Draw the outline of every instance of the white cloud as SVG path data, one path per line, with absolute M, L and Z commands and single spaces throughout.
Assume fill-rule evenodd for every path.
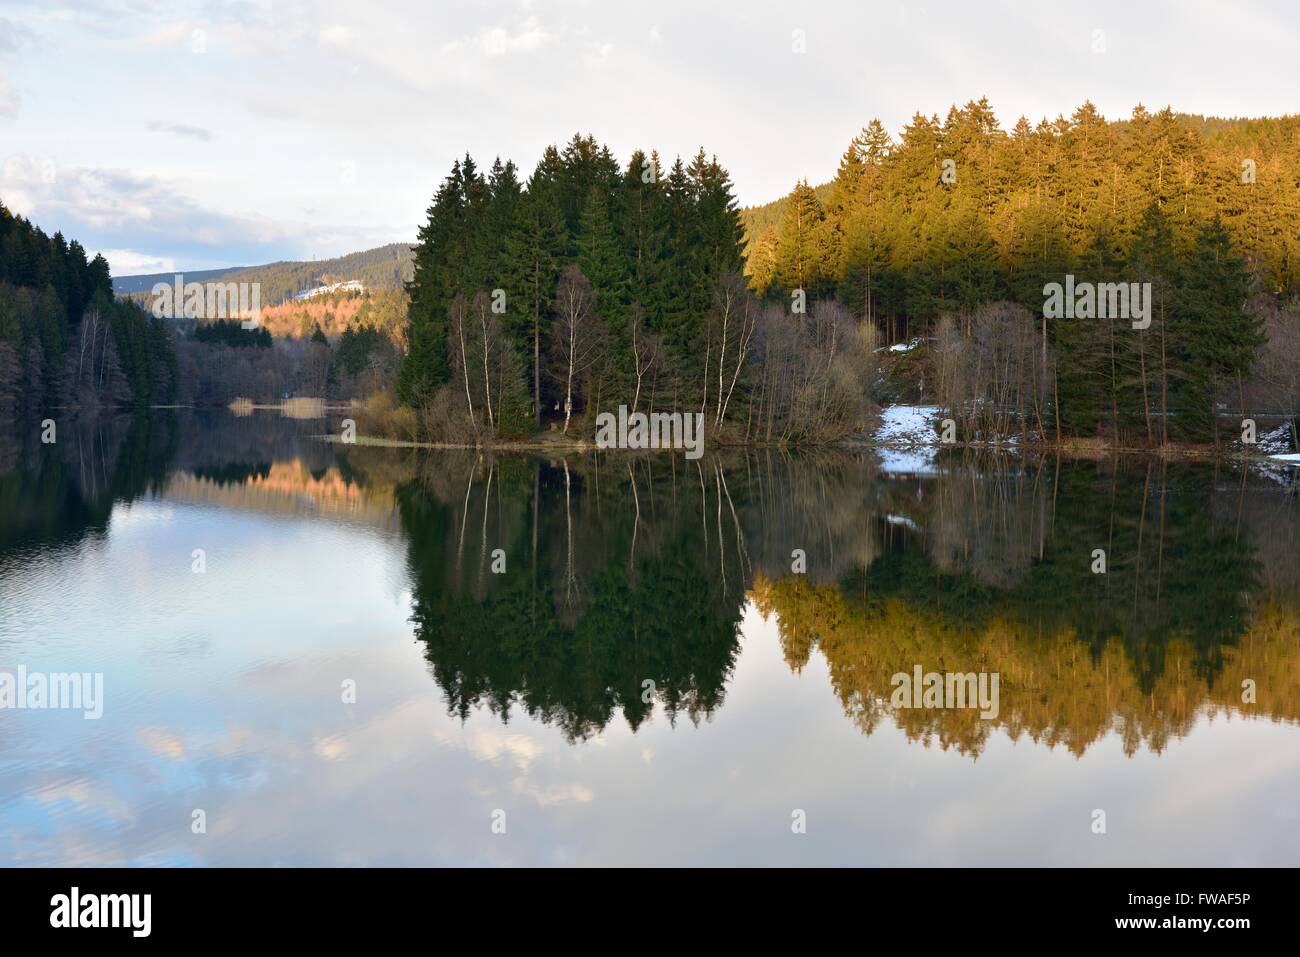
M 192 138 L 207 142 L 213 140 L 213 134 L 205 128 L 166 121 L 151 121 L 148 125 L 148 129 L 153 132 L 169 133 L 184 137 Z
M 319 37 L 320 45 L 325 46 L 344 47 L 350 45 L 353 39 L 353 32 L 349 27 L 338 24 L 330 24 L 321 29 Z
M 156 256 L 123 249 L 103 249 L 93 251 L 103 255 L 109 263 L 111 272 L 114 277 L 134 275 L 177 272 L 176 263 L 174 257 L 164 256 Z
M 173 21 L 162 24 L 140 37 L 138 41 L 139 45 L 147 47 L 160 48 L 190 46 L 192 39 L 192 31 L 196 28 L 186 21 Z
M 12 214 L 30 218 L 34 202 L 31 196 L 21 189 L 6 187 L 0 180 L 0 200 Z
M 607 42 L 593 45 L 584 56 L 584 60 L 589 66 L 598 67 L 602 67 L 608 63 L 614 48 L 612 43 Z
M 532 798 L 540 807 L 569 803 L 591 803 L 594 799 L 594 794 L 591 789 L 580 783 L 540 785 L 521 777 L 512 782 L 513 792 Z
M 493 728 L 485 728 L 472 733 L 467 740 L 467 747 L 479 760 L 492 761 L 507 755 L 519 770 L 526 770 L 542 752 L 542 746 L 528 735 L 505 733 Z
M 15 52 L 25 45 L 31 37 L 31 31 L 21 24 L 4 18 L 0 18 L 0 54 Z
M 552 42 L 554 35 L 539 24 L 535 16 L 528 16 L 513 31 L 503 26 L 493 26 L 480 30 L 470 41 L 456 40 L 443 45 L 443 52 L 456 52 L 467 48 L 472 48 L 483 55 L 491 57 L 501 57 L 512 53 L 537 51 Z
M 17 115 L 21 102 L 19 95 L 4 74 L 0 72 L 0 117 L 11 117 Z

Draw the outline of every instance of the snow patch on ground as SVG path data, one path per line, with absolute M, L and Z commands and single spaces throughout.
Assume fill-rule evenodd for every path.
M 879 446 L 877 453 L 882 461 L 882 470 L 888 473 L 930 474 L 935 472 L 934 459 L 940 439 L 933 425 L 938 417 L 938 409 L 932 406 L 894 405 L 881 409 L 881 423 L 873 435 L 873 441 Z
M 876 351 L 881 352 L 901 353 L 908 352 L 916 348 L 920 345 L 922 340 L 919 338 L 915 338 L 909 342 L 901 342 L 885 347 L 878 348 Z
M 1291 453 L 1287 454 L 1280 454 L 1268 456 L 1271 460 L 1300 465 L 1300 453 Z
M 938 444 L 938 435 L 934 426 L 939 414 L 938 408 L 933 406 L 893 405 L 884 407 L 881 411 L 881 424 L 873 435 L 874 441 L 881 444 L 930 446 Z
M 1255 450 L 1271 455 L 1275 453 L 1289 453 L 1291 449 L 1291 432 L 1288 424 L 1283 423 L 1271 431 L 1260 435 L 1255 445 Z

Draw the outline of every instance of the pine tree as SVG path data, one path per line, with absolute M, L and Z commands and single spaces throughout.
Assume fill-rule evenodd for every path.
M 643 308 L 646 325 L 652 329 L 659 329 L 669 308 L 670 291 L 666 269 L 668 226 L 668 206 L 660 180 L 658 156 L 637 150 L 633 154 L 624 175 L 619 195 L 618 223 L 620 243 L 625 254 L 628 277 L 627 299 Z
M 806 180 L 801 180 L 788 198 L 786 209 L 779 231 L 775 252 L 775 282 L 787 291 L 802 289 L 811 297 L 823 277 L 824 250 L 820 244 L 823 215 L 821 204 Z
M 581 216 L 577 244 L 577 264 L 593 288 L 596 298 L 596 309 L 619 339 L 624 318 L 628 276 L 610 213 L 609 198 L 605 190 L 593 186 Z
M 407 285 L 409 299 L 408 322 L 408 350 L 400 368 L 397 387 L 401 401 L 413 407 L 421 407 L 431 398 L 435 389 L 448 379 L 447 352 L 447 310 L 455 293 L 453 266 L 457 253 L 466 200 L 461 164 L 458 160 L 437 191 L 427 213 L 426 223 L 419 230 L 413 253 L 413 277 Z
M 1155 392 L 1159 402 L 1160 439 L 1162 443 L 1169 441 L 1171 415 L 1181 412 L 1180 406 L 1185 402 L 1187 371 L 1185 361 L 1187 328 L 1182 324 L 1175 292 L 1180 277 L 1171 224 L 1158 203 L 1154 201 L 1147 205 L 1136 228 L 1129 254 L 1129 277 L 1140 283 L 1151 283 L 1151 326 L 1143 335 L 1150 338 Z
M 521 315 L 517 316 L 527 342 L 528 356 L 526 363 L 529 373 L 535 425 L 541 425 L 542 356 L 545 350 L 543 339 L 553 291 L 564 257 L 568 239 L 552 175 L 544 160 L 530 178 L 517 210 L 517 223 L 509 250 L 509 259 L 517 271 L 513 274 L 520 290 Z
M 1246 309 L 1252 281 L 1243 258 L 1234 250 L 1230 235 L 1218 215 L 1200 229 L 1182 271 L 1178 294 L 1179 318 L 1187 330 L 1183 340 L 1188 365 L 1187 432 L 1199 438 L 1217 437 L 1215 407 L 1221 390 L 1231 386 L 1239 390 L 1243 379 L 1250 373 L 1264 340 L 1262 316 Z

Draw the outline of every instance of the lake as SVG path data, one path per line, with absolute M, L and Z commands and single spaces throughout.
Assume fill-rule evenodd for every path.
M 1266 471 L 1132 457 L 1089 461 L 947 452 L 737 450 L 686 457 L 612 452 L 556 458 L 381 449 L 320 442 L 321 422 L 184 411 L 60 425 L 56 444 L 41 444 L 39 422 L 0 430 L 0 673 L 103 676 L 98 708 L 0 708 L 0 863 L 12 865 L 1291 865 L 1300 859 L 1300 484 L 1285 466 Z M 932 674 L 977 676 L 992 701 L 899 699 L 898 688 Z

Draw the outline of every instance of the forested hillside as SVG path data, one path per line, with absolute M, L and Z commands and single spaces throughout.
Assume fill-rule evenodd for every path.
M 943 267 L 943 228 L 970 213 L 978 214 L 998 253 L 1000 272 L 1009 273 L 1023 255 L 1026 236 L 1047 217 L 1049 238 L 1067 242 L 1076 257 L 1103 224 L 1119 245 L 1131 238 L 1144 206 L 1154 200 L 1172 215 L 1176 241 L 1189 240 L 1192 223 L 1221 213 L 1235 243 L 1246 250 L 1270 288 L 1284 293 L 1300 290 L 1300 170 L 1294 160 L 1300 153 L 1300 118 L 1223 119 L 1136 108 L 1129 119 L 1107 121 L 1087 102 L 1070 116 L 1032 124 L 1022 116 L 1010 131 L 1003 130 L 986 99 L 951 108 L 945 120 L 916 114 L 897 140 L 873 120 L 847 148 L 834 180 L 807 189 L 801 182 L 788 196 L 742 211 L 749 274 L 758 289 L 790 279 L 789 267 L 803 255 L 819 263 L 809 282 L 833 284 L 864 261 L 861 215 L 867 206 L 892 233 L 890 264 L 916 278 Z M 925 294 L 917 291 L 914 312 L 932 315 L 954 296 L 952 290 L 932 280 Z M 783 224 L 793 201 L 812 211 L 815 224 L 800 238 Z M 786 273 L 777 276 L 774 258 L 779 241 L 787 255 Z M 942 182 L 943 160 L 952 159 L 954 182 Z M 883 303 L 881 308 L 907 314 L 903 304 Z M 929 185 L 957 186 L 959 190 L 927 191 Z
M 371 327 L 384 334 L 399 348 L 404 348 L 407 316 L 407 299 L 404 289 L 331 293 L 300 301 L 290 301 L 271 306 L 263 305 L 260 324 L 276 338 L 311 338 L 318 328 L 323 335 L 332 341 L 349 329 L 357 327 Z
M 260 283 L 262 305 L 277 305 L 301 292 L 332 281 L 359 280 L 370 290 L 399 290 L 410 276 L 411 245 L 403 243 L 395 243 L 330 259 L 303 261 L 283 261 L 263 265 L 188 272 L 184 273 L 186 281 Z M 175 273 L 121 277 L 114 281 L 114 289 L 119 295 L 147 294 L 157 282 L 172 283 Z
M 175 392 L 176 362 L 168 329 L 134 304 L 114 298 L 107 261 L 99 255 L 88 261 L 84 248 L 76 240 L 68 241 L 58 232 L 51 237 L 22 217 L 15 217 L 0 203 L 0 414 L 42 413 L 61 408 L 90 408 L 170 402 Z
M 1218 120 L 1136 108 L 1126 121 L 1109 122 L 1088 102 L 1066 117 L 1033 125 L 1023 117 L 1007 132 L 984 99 L 951 109 L 945 119 L 916 114 L 897 140 L 874 120 L 847 146 L 834 181 L 818 191 L 801 181 L 779 205 L 751 210 L 747 271 L 755 291 L 780 300 L 800 289 L 811 298 L 833 297 L 892 340 L 931 339 L 930 393 L 960 420 L 965 438 L 1032 429 L 1040 435 L 1105 435 L 1126 441 L 1214 440 L 1216 404 L 1246 411 L 1252 394 L 1257 408 L 1295 413 L 1296 305 L 1300 282 L 1300 119 Z M 1076 319 L 1046 319 L 1045 286 L 1067 278 L 1086 284 L 1151 283 L 1151 324 L 1139 330 L 1120 317 L 1090 311 Z

